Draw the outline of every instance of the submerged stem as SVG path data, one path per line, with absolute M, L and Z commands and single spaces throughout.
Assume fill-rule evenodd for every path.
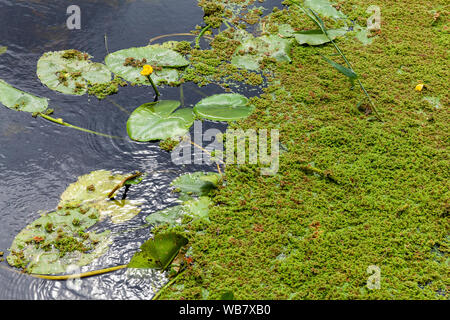
M 128 265 L 122 265 L 120 266 L 112 267 L 99 270 L 92 271 L 78 274 L 70 275 L 51 276 L 51 275 L 30 274 L 30 276 L 37 278 L 49 280 L 63 280 L 76 279 L 89 277 L 99 275 L 116 271 L 122 269 L 127 268 Z
M 39 116 L 45 119 L 54 123 L 62 125 L 70 128 L 89 133 L 105 137 L 117 139 L 125 139 L 117 136 L 113 136 L 106 134 L 101 133 L 87 129 L 72 125 L 63 121 L 62 119 L 56 119 L 46 114 L 42 113 L 38 113 L 37 116 Z

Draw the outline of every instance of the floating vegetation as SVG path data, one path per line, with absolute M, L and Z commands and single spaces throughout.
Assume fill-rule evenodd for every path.
M 187 133 L 194 121 L 194 115 L 191 108 L 186 108 L 175 111 L 180 105 L 180 101 L 168 100 L 162 100 L 162 101 L 151 103 L 147 103 L 137 108 L 130 116 L 127 123 L 127 130 L 131 139 L 142 142 L 158 140 L 164 140 L 168 138 L 172 138 L 182 136 Z
M 164 225 L 172 227 L 178 225 L 182 225 L 186 218 L 191 222 L 196 220 L 200 220 L 209 223 L 209 207 L 213 204 L 211 200 L 208 196 L 211 192 L 217 188 L 222 181 L 222 176 L 216 173 L 211 172 L 207 173 L 201 172 L 196 172 L 182 175 L 174 180 L 171 184 L 175 188 L 175 192 L 180 193 L 180 198 L 183 202 L 182 204 L 153 213 L 146 218 L 147 222 L 155 226 L 159 226 Z
M 255 108 L 250 104 L 248 99 L 244 96 L 239 94 L 218 94 L 205 98 L 195 105 L 194 112 L 199 116 L 206 119 L 218 121 L 233 121 L 245 118 L 252 114 Z
M 347 28 L 342 28 L 340 29 L 331 29 L 327 30 L 328 35 L 326 35 L 320 30 L 309 30 L 294 32 L 293 36 L 299 44 L 306 44 L 315 46 L 324 44 L 330 42 L 335 39 L 339 36 L 344 36 L 347 32 Z
M 0 55 L 1 55 L 7 52 L 8 48 L 5 46 L 0 46 Z
M 290 54 L 290 50 L 292 46 L 292 40 L 283 38 L 276 35 L 263 36 L 259 37 L 255 37 L 243 30 L 235 32 L 240 34 L 236 37 L 239 38 L 241 43 L 237 48 L 231 60 L 232 64 L 238 67 L 250 70 L 258 70 L 264 58 L 273 58 L 278 61 L 283 62 L 291 62 Z
M 135 254 L 128 265 L 128 268 L 156 268 L 162 270 L 166 270 L 179 253 L 182 247 L 186 246 L 188 244 L 188 240 L 181 235 L 173 232 L 168 232 L 155 235 L 154 238 L 147 241 L 140 246 L 140 251 Z
M 147 77 L 141 74 L 142 67 L 146 64 L 155 66 L 155 72 L 150 76 L 157 85 L 166 83 L 169 84 L 177 84 L 180 78 L 180 73 L 179 69 L 188 66 L 189 62 L 179 53 L 173 50 L 157 45 L 151 45 L 143 47 L 124 49 L 107 55 L 105 59 L 105 63 L 112 72 L 129 82 L 136 84 L 151 85 Z
M 12 266 L 23 269 L 32 274 L 56 274 L 66 272 L 68 266 L 73 264 L 83 266 L 88 264 L 105 253 L 110 243 L 110 230 L 99 234 L 87 230 L 99 221 L 109 217 L 113 223 L 123 223 L 135 217 L 140 211 L 139 206 L 141 202 L 134 200 L 109 200 L 106 195 L 118 184 L 127 179 L 126 175 L 114 174 L 106 170 L 99 170 L 80 177 L 66 189 L 62 195 L 58 208 L 54 211 L 46 213 L 29 225 L 16 236 L 11 247 L 11 253 L 7 258 L 8 263 Z M 135 180 L 135 184 L 139 182 Z
M 111 73 L 106 66 L 100 63 L 92 62 L 89 54 L 74 50 L 64 50 L 66 51 L 47 52 L 40 58 L 37 64 L 37 74 L 42 83 L 51 89 L 65 94 L 76 95 L 83 95 L 87 93 L 89 85 L 105 84 L 111 82 Z
M 79 266 L 83 266 L 88 264 L 105 253 L 110 242 L 108 231 L 99 234 L 86 230 L 99 221 L 99 215 L 96 209 L 86 206 L 73 207 L 71 206 L 64 206 L 55 211 L 47 213 L 30 224 L 16 236 L 10 248 L 11 254 L 7 257 L 7 261 L 11 266 L 26 270 L 28 273 L 39 274 L 56 274 L 66 272 L 68 266 L 75 264 Z
M 99 170 L 80 177 L 76 182 L 71 184 L 64 192 L 61 196 L 60 207 L 70 205 L 78 205 L 80 204 L 87 205 L 96 209 L 100 219 L 110 218 L 113 223 L 121 223 L 130 220 L 142 211 L 139 207 L 142 201 L 134 200 L 110 200 L 111 193 L 117 186 L 124 185 L 130 176 L 119 174 L 113 174 L 109 171 L 105 170 Z
M 127 86 L 127 82 L 117 76 L 115 76 L 113 80 L 109 82 L 95 84 L 89 83 L 88 90 L 88 94 L 96 96 L 99 100 L 104 100 L 107 96 L 118 93 L 119 87 L 123 87 Z
M 0 103 L 9 108 L 18 111 L 22 111 L 31 113 L 40 112 L 45 112 L 48 107 L 48 99 L 44 98 L 37 97 L 28 93 L 22 91 L 13 87 L 4 81 L 0 79 Z
M 196 172 L 194 173 L 184 174 L 172 181 L 171 185 L 176 188 L 175 191 L 190 195 L 203 196 L 207 196 L 212 190 L 216 189 L 219 184 L 221 180 L 221 175 L 211 172 L 207 173 L 201 172 Z

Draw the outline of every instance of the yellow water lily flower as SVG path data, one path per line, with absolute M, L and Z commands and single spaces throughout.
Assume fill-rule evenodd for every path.
M 418 84 L 415 88 L 416 91 L 422 91 L 423 87 L 424 89 L 424 84 Z
M 153 73 L 153 69 L 152 66 L 148 65 L 144 65 L 143 68 L 142 72 L 141 70 L 141 75 L 145 76 L 149 76 Z

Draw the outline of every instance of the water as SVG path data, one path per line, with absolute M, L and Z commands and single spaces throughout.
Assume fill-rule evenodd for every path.
M 89 96 L 75 97 L 57 93 L 42 85 L 36 75 L 36 64 L 43 52 L 73 49 L 85 51 L 94 56 L 93 60 L 101 62 L 106 55 L 105 34 L 110 52 L 135 46 L 144 46 L 154 37 L 165 34 L 188 32 L 202 22 L 203 13 L 195 1 L 177 0 L 101 0 L 71 1 L 82 9 L 81 30 L 70 30 L 66 27 L 67 5 L 55 0 L 12 1 L 0 0 L 0 45 L 8 46 L 8 52 L 0 57 L 0 78 L 20 89 L 50 99 L 50 107 L 54 109 L 56 118 L 60 117 L 71 124 L 126 139 L 111 139 L 81 132 L 54 124 L 39 118 L 34 120 L 28 113 L 15 112 L 0 106 L 0 250 L 7 256 L 9 247 L 17 233 L 39 216 L 39 212 L 55 209 L 63 191 L 80 176 L 95 170 L 105 169 L 126 173 L 138 170 L 149 174 L 141 185 L 131 187 L 127 196 L 131 199 L 144 199 L 143 211 L 124 225 L 112 225 L 107 223 L 98 227 L 112 229 L 114 241 L 106 255 L 81 271 L 100 269 L 105 267 L 126 264 L 142 243 L 149 238 L 150 228 L 142 228 L 148 214 L 172 205 L 177 199 L 170 192 L 170 182 L 180 174 L 202 170 L 215 171 L 215 166 L 198 165 L 178 166 L 172 163 L 170 154 L 160 149 L 157 143 L 137 143 L 127 139 L 126 124 L 129 115 L 136 107 L 152 99 L 151 87 L 121 87 L 119 93 L 101 101 Z M 130 274 L 127 270 L 85 279 L 78 283 L 40 280 L 14 272 L 4 260 L 0 265 L 0 299 L 150 299 L 167 280 L 164 274 L 156 271 L 147 271 L 144 275 Z M 205 96 L 223 92 L 222 88 L 212 85 L 199 89 L 193 84 L 184 84 L 184 106 L 192 106 Z M 161 99 L 180 99 L 180 88 L 163 88 Z M 226 125 L 205 121 L 202 130 L 214 127 L 224 131 Z M 189 36 L 159 40 L 193 40 Z

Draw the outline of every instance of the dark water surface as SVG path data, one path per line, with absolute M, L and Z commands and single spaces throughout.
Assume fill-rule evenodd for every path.
M 42 85 L 36 75 L 36 63 L 44 52 L 71 49 L 85 51 L 94 56 L 94 61 L 102 62 L 107 53 L 104 38 L 107 34 L 109 52 L 131 47 L 148 45 L 149 39 L 163 34 L 188 32 L 202 23 L 203 13 L 194 0 L 97 0 L 64 2 L 43 0 L 21 1 L 0 0 L 0 46 L 8 46 L 8 51 L 0 57 L 0 78 L 20 89 L 50 99 L 50 107 L 55 110 L 55 118 L 61 117 L 69 123 L 125 139 L 111 139 L 85 133 L 51 123 L 40 118 L 34 119 L 27 113 L 15 112 L 0 105 L 0 250 L 8 254 L 8 249 L 16 235 L 28 224 L 39 217 L 39 211 L 47 211 L 55 208 L 63 191 L 80 176 L 101 169 L 125 172 L 140 170 L 149 174 L 141 185 L 130 188 L 127 198 L 145 200 L 142 213 L 123 225 L 110 225 L 107 221 L 98 227 L 111 229 L 114 236 L 109 252 L 82 271 L 93 270 L 127 263 L 142 242 L 149 238 L 149 227 L 143 227 L 146 215 L 172 205 L 176 200 L 169 187 L 170 182 L 182 173 L 202 170 L 215 171 L 215 166 L 198 165 L 178 166 L 172 163 L 170 154 L 160 149 L 157 143 L 137 143 L 127 139 L 126 122 L 130 112 L 140 105 L 150 101 L 152 94 L 151 87 L 121 87 L 119 93 L 101 101 L 89 96 L 76 97 L 57 93 Z M 81 284 L 36 279 L 14 272 L 4 260 L 0 265 L 0 299 L 149 299 L 167 280 L 162 272 L 148 271 L 141 275 L 122 270 L 109 274 L 82 280 Z M 215 85 L 199 88 L 192 84 L 184 84 L 184 106 L 192 106 L 207 94 L 222 93 L 222 89 Z M 80 30 L 67 30 L 67 6 L 72 4 L 80 5 L 82 18 Z M 165 88 L 161 90 L 162 99 L 180 99 L 180 88 Z M 203 130 L 213 127 L 225 130 L 224 124 L 205 122 Z M 191 40 L 193 37 L 175 37 L 160 40 Z

